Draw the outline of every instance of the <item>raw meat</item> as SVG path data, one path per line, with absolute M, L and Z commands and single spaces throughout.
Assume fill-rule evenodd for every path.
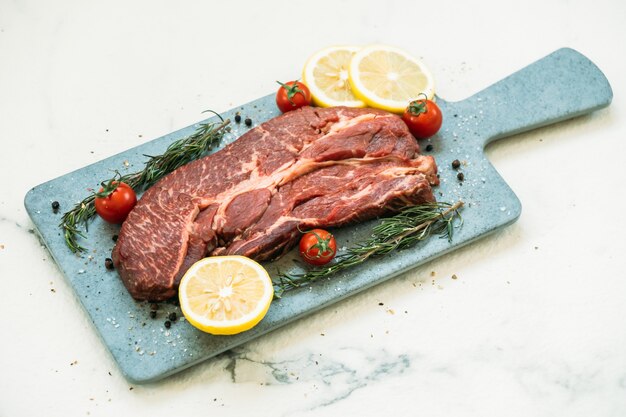
M 205 256 L 235 254 L 247 256 L 260 261 L 272 259 L 282 255 L 297 242 L 301 230 L 317 227 L 334 227 L 365 220 L 409 206 L 434 201 L 431 186 L 438 184 L 436 163 L 432 157 L 419 155 L 419 146 L 399 117 L 380 110 L 337 107 L 325 109 L 306 107 L 275 118 L 251 130 L 220 151 L 181 167 L 147 190 L 122 226 L 112 257 L 123 281 L 131 295 L 138 300 L 163 300 L 175 295 L 179 281 L 192 264 Z

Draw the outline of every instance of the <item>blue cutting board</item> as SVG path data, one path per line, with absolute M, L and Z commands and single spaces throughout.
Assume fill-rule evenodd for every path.
M 464 201 L 464 225 L 456 230 L 452 242 L 434 237 L 415 247 L 374 259 L 329 279 L 286 293 L 282 299 L 275 300 L 263 321 L 250 331 L 235 336 L 214 336 L 202 333 L 184 321 L 178 320 L 168 330 L 164 326 L 165 316 L 172 311 L 182 316 L 177 306 L 161 303 L 157 319 L 149 318 L 149 303 L 133 301 L 115 272 L 105 269 L 104 259 L 109 256 L 114 243 L 111 238 L 119 229 L 96 218 L 89 226 L 86 240 L 80 242 L 90 250 L 81 255 L 74 255 L 66 246 L 58 225 L 63 214 L 86 196 L 85 189 L 98 187 L 101 181 L 110 177 L 114 168 L 128 173 L 142 169 L 146 155 L 160 155 L 171 142 L 194 132 L 197 125 L 190 126 L 37 186 L 30 190 L 25 197 L 25 206 L 36 228 L 59 267 L 73 288 L 102 339 L 128 380 L 138 383 L 158 380 L 257 337 L 480 238 L 515 221 L 521 213 L 521 205 L 517 197 L 485 157 L 484 148 L 490 141 L 581 115 L 610 105 L 612 90 L 605 76 L 590 60 L 572 49 L 560 49 L 463 101 L 450 103 L 438 97 L 445 121 L 438 135 L 420 143 L 424 153 L 435 155 L 439 168 L 441 185 L 434 190 L 438 200 L 447 202 Z M 236 112 L 251 118 L 256 125 L 278 115 L 272 94 L 223 113 L 224 117 L 233 119 Z M 350 246 L 369 234 L 373 221 L 335 231 L 341 246 Z M 293 251 L 277 262 L 265 265 L 272 275 L 278 271 L 298 271 L 300 267 L 295 261 L 296 255 Z M 233 123 L 231 132 L 225 136 L 222 145 L 231 142 L 250 128 Z M 62 207 L 57 214 L 52 213 L 51 204 L 56 199 Z M 464 163 L 458 171 L 450 166 L 456 158 Z M 457 179 L 457 171 L 463 172 L 465 178 L 462 182 Z M 434 148 L 429 152 L 424 151 L 429 142 Z

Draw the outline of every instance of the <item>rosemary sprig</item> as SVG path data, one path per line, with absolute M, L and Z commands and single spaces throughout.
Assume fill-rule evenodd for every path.
M 155 183 L 164 176 L 185 164 L 199 158 L 218 144 L 223 136 L 225 128 L 230 122 L 228 119 L 224 121 L 219 114 L 215 113 L 221 119 L 221 123 L 203 123 L 199 125 L 195 132 L 191 135 L 171 143 L 163 154 L 155 156 L 145 155 L 148 159 L 143 170 L 123 175 L 116 174 L 114 178 L 102 182 L 103 185 L 112 181 L 124 182 L 136 191 L 144 190 Z M 85 234 L 78 228 L 83 223 L 87 232 L 88 226 L 88 221 L 96 214 L 94 202 L 97 194 L 93 193 L 75 205 L 73 209 L 65 213 L 59 226 L 63 231 L 66 243 L 72 252 L 82 252 L 86 250 L 78 241 L 79 237 L 86 238 Z
M 425 239 L 433 234 L 439 234 L 451 241 L 453 232 L 455 218 L 462 220 L 459 210 L 463 205 L 463 201 L 459 201 L 454 204 L 446 203 L 432 203 L 410 207 L 391 217 L 385 218 L 376 226 L 372 230 L 372 235 L 364 242 L 348 249 L 345 253 L 338 256 L 333 264 L 323 268 L 312 270 L 297 274 L 280 273 L 274 282 L 275 296 L 280 298 L 284 292 L 330 276 L 335 273 L 361 263 L 370 258 L 384 255 L 397 249 L 403 249 Z

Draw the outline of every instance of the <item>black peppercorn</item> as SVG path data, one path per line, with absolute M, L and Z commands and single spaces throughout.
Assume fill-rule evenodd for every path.
M 149 315 L 151 319 L 155 319 L 157 315 L 157 312 L 155 310 L 151 310 L 149 314 Z
M 428 144 L 425 149 L 429 152 L 433 150 L 433 146 L 432 144 Z
M 247 126 L 251 126 L 252 124 L 252 120 L 250 118 L 246 118 L 245 121 L 245 125 Z
M 177 316 L 176 312 L 172 312 L 168 315 L 168 319 L 173 322 L 177 320 Z
M 114 269 L 114 264 L 111 258 L 106 258 L 105 261 L 105 267 L 110 270 Z
M 54 213 L 58 212 L 60 205 L 58 201 L 53 201 L 51 205 L 52 208 Z
M 463 181 L 464 179 L 464 174 L 461 172 L 460 171 L 457 175 L 457 179 L 460 181 Z
M 452 166 L 454 169 L 458 169 L 459 168 L 461 164 L 459 160 L 457 159 L 456 159 L 452 162 Z
M 118 235 L 113 235 L 112 238 L 113 241 L 116 242 L 117 242 L 118 239 Z
M 236 114 L 234 118 L 234 119 L 236 123 L 240 123 L 241 121 L 241 116 L 238 114 Z
M 164 326 L 169 329 L 171 326 L 171 322 L 168 320 L 167 319 L 164 323 Z

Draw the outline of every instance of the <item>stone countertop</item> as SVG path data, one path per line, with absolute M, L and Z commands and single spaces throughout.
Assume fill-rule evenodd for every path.
M 624 260 L 626 221 L 619 211 L 626 198 L 621 190 L 626 127 L 623 117 L 626 63 L 618 43 L 625 38 L 626 5 L 620 1 L 580 2 L 527 2 L 505 7 L 497 1 L 449 4 L 346 2 L 317 1 L 299 9 L 288 1 L 222 3 L 190 2 L 183 6 L 149 1 L 93 3 L 63 0 L 5 2 L 0 15 L 0 171 L 4 190 L 0 197 L 0 275 L 7 289 L 0 307 L 4 319 L 0 351 L 0 415 L 107 416 L 117 413 L 155 416 L 212 414 L 234 416 L 414 415 L 469 416 L 621 416 L 626 414 L 626 357 Z M 203 119 L 205 109 L 223 111 L 275 91 L 277 81 L 297 78 L 308 55 L 332 44 L 365 44 L 377 42 L 399 46 L 422 58 L 435 74 L 438 94 L 448 100 L 460 100 L 561 47 L 570 46 L 593 60 L 610 80 L 615 96 L 610 107 L 586 116 L 498 141 L 488 146 L 489 158 L 523 203 L 521 219 L 506 229 L 181 373 L 152 384 L 136 385 L 125 380 L 52 258 L 38 240 L 22 202 L 31 187 Z

